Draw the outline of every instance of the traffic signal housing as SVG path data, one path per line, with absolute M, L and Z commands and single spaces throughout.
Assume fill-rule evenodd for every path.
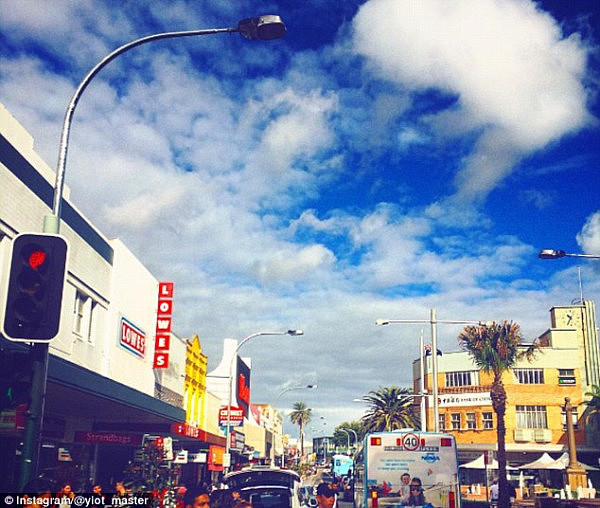
M 12 246 L 12 252 L 5 296 L 4 315 L 2 321 L 2 333 L 8 340 L 31 342 L 49 342 L 58 335 L 60 324 L 62 296 L 66 273 L 66 265 L 68 246 L 66 241 L 61 235 L 24 233 L 14 238 Z

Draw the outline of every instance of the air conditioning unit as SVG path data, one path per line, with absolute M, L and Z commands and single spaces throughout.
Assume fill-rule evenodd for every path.
M 535 433 L 534 437 L 536 442 L 539 442 L 548 443 L 552 441 L 552 433 L 550 429 L 535 429 Z
M 532 441 L 533 439 L 533 433 L 532 429 L 514 429 L 514 440 L 517 441 Z

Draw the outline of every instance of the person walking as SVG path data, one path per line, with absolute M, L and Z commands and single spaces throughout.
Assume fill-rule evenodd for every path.
M 498 481 L 499 480 L 495 479 L 490 487 L 490 500 L 492 507 L 493 507 L 497 506 L 498 502 L 499 494 L 499 486 Z
M 186 491 L 183 502 L 185 508 L 210 508 L 210 497 L 208 491 L 204 489 L 200 488 L 193 488 Z
M 323 482 L 317 487 L 316 496 L 316 500 L 319 508 L 332 508 L 335 504 L 336 499 L 335 492 L 327 483 Z

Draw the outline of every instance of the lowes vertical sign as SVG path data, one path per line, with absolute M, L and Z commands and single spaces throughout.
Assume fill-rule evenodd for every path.
M 172 321 L 173 297 L 173 282 L 159 282 L 157 319 L 156 328 L 153 368 L 158 369 L 168 368 L 169 359 L 170 337 Z

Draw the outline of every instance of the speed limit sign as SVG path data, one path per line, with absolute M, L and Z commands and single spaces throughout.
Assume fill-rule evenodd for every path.
M 404 449 L 410 451 L 414 451 L 418 449 L 419 447 L 420 441 L 418 436 L 412 433 L 409 433 L 404 435 L 402 442 Z

